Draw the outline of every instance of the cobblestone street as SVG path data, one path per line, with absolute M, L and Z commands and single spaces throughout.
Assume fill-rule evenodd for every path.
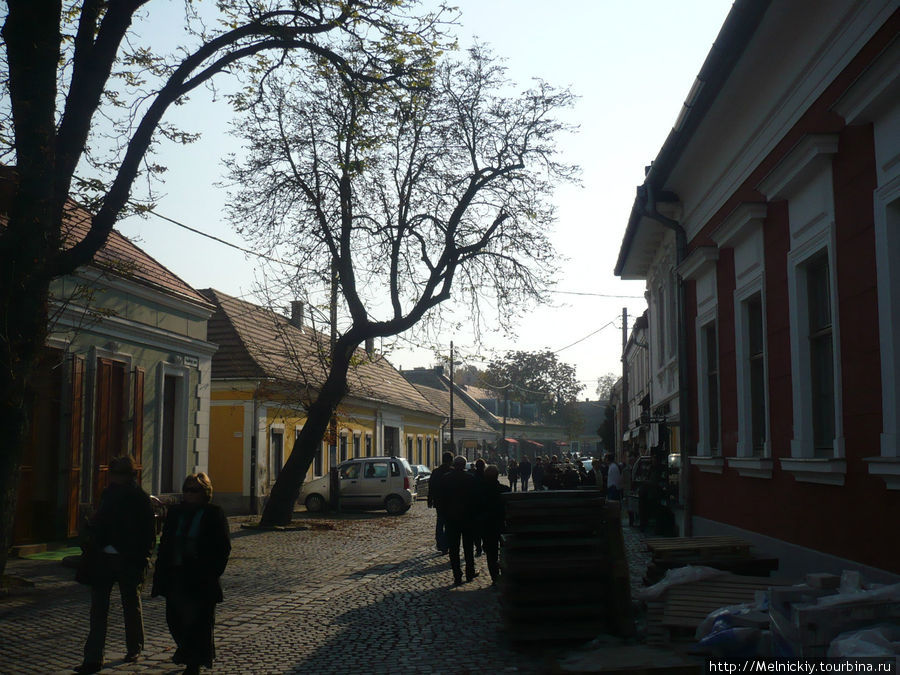
M 406 514 L 397 518 L 378 512 L 311 518 L 299 513 L 295 524 L 312 526 L 307 530 L 267 531 L 241 529 L 242 518 L 232 518 L 233 552 L 223 580 L 225 602 L 218 607 L 216 632 L 217 656 L 212 673 L 390 673 L 547 672 L 571 646 L 532 648 L 511 645 L 504 637 L 496 588 L 491 587 L 484 559 L 476 559 L 481 577 L 454 589 L 448 559 L 435 551 L 433 543 L 434 513 L 420 501 Z M 74 572 L 53 562 L 12 559 L 6 573 L 34 581 L 35 587 L 0 595 L 0 671 L 7 673 L 43 673 L 68 672 L 81 661 L 81 649 L 88 629 L 89 599 L 88 589 L 73 582 Z M 114 590 L 111 605 L 105 672 L 180 673 L 170 661 L 174 647 L 164 621 L 164 599 L 149 597 L 149 589 L 144 594 L 145 652 L 139 664 L 122 663 L 125 648 L 120 605 Z M 637 533 L 625 527 L 633 586 L 645 566 Z M 561 578 L 559 584 L 588 582 Z

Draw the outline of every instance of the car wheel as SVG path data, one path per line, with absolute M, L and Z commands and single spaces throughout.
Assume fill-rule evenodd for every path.
M 396 495 L 390 495 L 385 501 L 385 508 L 390 515 L 399 515 L 405 512 L 408 508 L 402 498 Z
M 308 512 L 318 513 L 325 509 L 325 499 L 321 495 L 315 494 L 311 494 L 306 498 L 305 504 Z

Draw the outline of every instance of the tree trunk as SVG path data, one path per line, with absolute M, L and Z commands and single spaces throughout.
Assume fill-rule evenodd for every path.
M 349 355 L 353 353 L 353 348 L 335 348 L 335 354 L 348 354 L 333 361 L 327 378 L 317 397 L 308 409 L 306 421 L 295 443 L 293 451 L 281 470 L 272 488 L 261 518 L 260 524 L 265 526 L 286 525 L 291 522 L 295 504 L 299 496 L 305 476 L 319 449 L 322 439 L 337 408 L 347 391 L 347 378 L 350 360 Z M 345 336 L 338 341 L 338 346 L 345 340 Z
M 0 330 L 0 427 L 3 437 L 0 447 L 0 574 L 4 572 L 12 537 L 20 466 L 28 436 L 28 421 L 30 414 L 26 404 L 30 399 L 29 392 L 38 355 L 45 341 L 47 329 L 47 303 L 49 284 L 36 279 L 34 275 L 16 275 L 15 264 L 6 264 L 10 257 L 4 257 L 0 279 L 0 314 L 3 318 L 3 326 Z

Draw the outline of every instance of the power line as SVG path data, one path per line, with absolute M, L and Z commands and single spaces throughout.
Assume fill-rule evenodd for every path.
M 644 299 L 644 295 L 624 295 L 606 294 L 587 292 L 552 290 L 551 293 L 581 296 L 600 297 L 604 298 L 627 299 Z
M 168 216 L 164 215 L 153 209 L 149 209 L 148 212 L 159 218 L 193 233 L 229 247 L 248 255 L 300 270 L 306 269 L 299 265 L 243 247 L 216 236 L 200 230 Z M 580 291 L 549 290 L 554 294 L 619 299 L 644 299 L 644 295 L 626 295 L 608 294 Z
M 556 350 L 552 353 L 556 354 L 580 343 L 597 334 L 606 328 L 610 326 L 615 326 L 615 322 L 616 321 L 612 320 L 602 326 L 598 329 L 585 336 L 574 342 L 566 346 Z

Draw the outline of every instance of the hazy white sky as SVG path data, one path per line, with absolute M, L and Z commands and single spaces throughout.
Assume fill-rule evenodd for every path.
M 476 36 L 506 60 L 512 77 L 524 85 L 534 76 L 560 86 L 570 85 L 581 98 L 569 118 L 581 131 L 562 145 L 567 160 L 582 167 L 582 187 L 565 187 L 556 194 L 559 218 L 555 231 L 556 245 L 563 256 L 554 306 L 535 308 L 518 327 L 515 341 L 497 334 L 478 353 L 465 333 L 441 336 L 441 347 L 446 351 L 452 338 L 463 361 L 476 364 L 511 349 L 558 349 L 560 360 L 575 365 L 585 387 L 581 397 L 594 397 L 596 378 L 608 372 L 621 372 L 621 311 L 626 306 L 632 318 L 644 310 L 643 283 L 619 281 L 613 271 L 637 184 L 664 141 L 732 3 L 721 0 L 455 0 L 461 11 L 460 43 L 464 48 Z M 158 212 L 226 240 L 243 244 L 221 214 L 226 195 L 213 184 L 223 176 L 220 161 L 226 152 L 238 152 L 239 144 L 226 134 L 230 111 L 224 101 L 212 105 L 201 93 L 169 119 L 204 136 L 192 146 L 164 150 L 159 160 L 169 168 Z M 212 287 L 236 296 L 251 296 L 261 280 L 258 260 L 153 217 L 147 220 L 129 219 L 116 227 L 195 288 Z M 432 349 L 411 350 L 402 346 L 389 357 L 396 367 L 430 366 L 434 359 Z

